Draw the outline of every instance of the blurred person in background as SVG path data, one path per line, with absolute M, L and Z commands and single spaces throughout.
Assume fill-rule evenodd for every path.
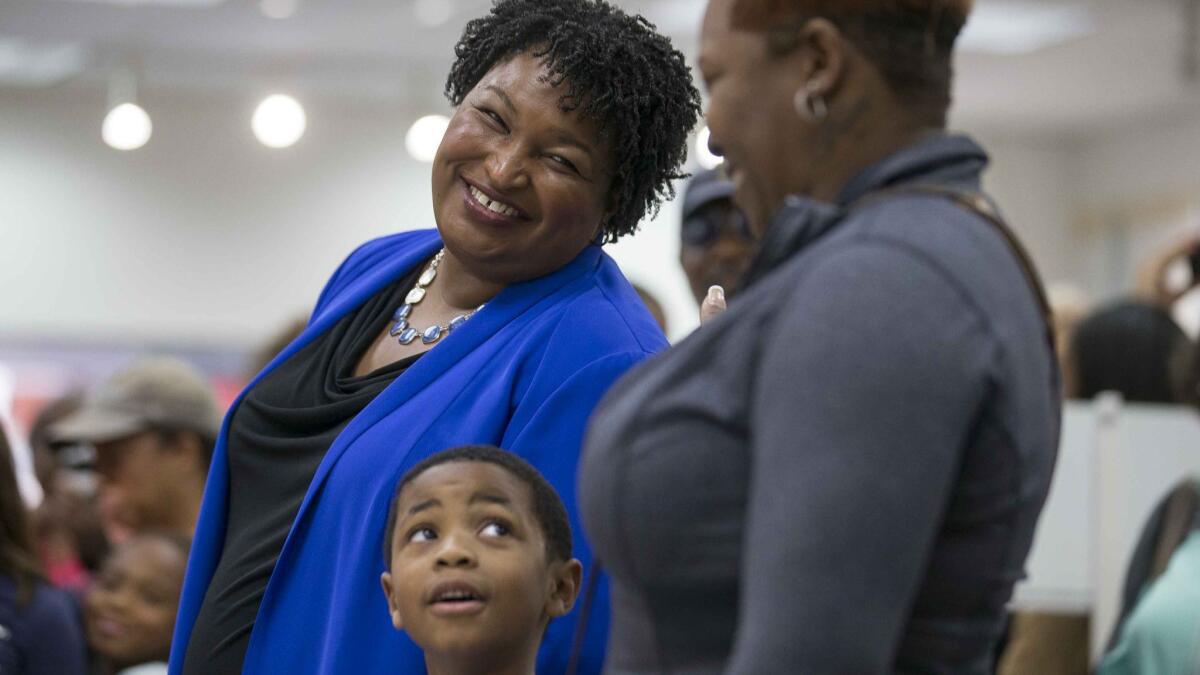
M 84 443 L 64 447 L 53 443 L 51 429 L 59 421 L 78 410 L 83 400 L 82 393 L 71 393 L 49 403 L 40 411 L 31 428 L 30 439 L 38 474 L 45 496 L 42 503 L 34 513 L 34 527 L 38 550 L 49 580 L 54 586 L 82 592 L 110 550 L 100 514 L 95 486 L 94 463 L 94 449 Z
M 733 202 L 733 184 L 724 177 L 720 170 L 707 170 L 697 174 L 689 180 L 684 194 L 681 233 L 680 261 L 697 304 L 702 306 L 712 286 L 721 286 L 725 300 L 737 294 L 743 277 L 756 250 L 756 245 L 745 218 Z
M 665 311 L 660 301 L 647 290 L 639 285 L 635 284 L 632 286 L 657 324 L 664 334 L 668 334 L 668 324 Z
M 1077 326 L 1070 347 L 1072 389 L 1067 391 L 1067 398 L 1090 400 L 1101 392 L 1112 391 L 1119 392 L 1128 403 L 1176 404 L 1188 400 L 1185 389 L 1192 356 L 1192 342 L 1165 309 L 1139 300 L 1122 300 L 1101 307 L 1091 313 Z
M 584 424 L 597 400 L 617 377 L 667 344 L 660 330 L 602 245 L 632 234 L 642 218 L 671 196 L 701 106 L 683 56 L 645 20 L 593 0 L 499 0 L 487 15 L 466 24 L 445 89 L 455 111 L 431 166 L 435 230 L 410 231 L 369 242 L 351 254 L 329 281 L 304 332 L 267 366 L 234 404 L 218 446 L 187 573 L 170 665 L 174 673 L 421 673 L 423 653 L 405 634 L 393 631 L 378 583 L 383 568 L 378 549 L 395 483 L 408 467 L 447 446 L 491 443 L 518 454 L 542 472 L 561 495 L 574 525 L 576 470 Z M 578 611 L 549 626 L 539 659 L 539 673 L 565 672 Z M 603 657 L 608 602 L 592 605 L 587 635 L 581 639 L 580 673 L 597 673 Z M 590 548 L 581 536 L 573 554 L 589 567 Z
M 94 675 L 165 675 L 190 542 L 179 534 L 139 534 L 116 548 L 105 562 L 84 603 L 84 622 L 88 645 L 93 653 Z
M 89 443 L 95 447 L 101 501 L 112 519 L 131 532 L 162 531 L 190 537 L 195 528 L 213 447 L 221 424 L 221 413 L 210 384 L 193 367 L 175 358 L 155 357 L 136 362 L 88 391 L 80 408 L 56 423 L 51 432 L 58 443 Z
M 1097 671 L 1098 675 L 1195 675 L 1200 672 L 1200 478 L 1190 477 L 1181 482 L 1161 500 L 1148 518 L 1128 565 L 1120 612 L 1108 649 Z
M 28 675 L 84 675 L 86 671 L 85 651 L 76 608 L 67 592 L 52 588 L 45 582 L 34 547 L 28 513 L 18 491 L 10 448 L 0 433 L 0 673 Z
M 1200 233 L 1193 231 L 1157 250 L 1141 263 L 1136 271 L 1135 294 L 1139 299 L 1169 311 L 1186 295 L 1200 285 Z
M 700 38 L 700 69 L 711 95 L 707 115 L 714 152 L 724 155 L 736 202 L 763 243 L 736 302 L 667 353 L 630 372 L 606 395 L 589 428 L 580 482 L 586 528 L 611 577 L 613 613 L 608 666 L 618 673 L 990 673 L 1014 584 L 1021 577 L 1057 457 L 1061 393 L 1047 302 L 1028 256 L 979 190 L 988 155 L 970 139 L 945 133 L 954 44 L 971 8 L 966 0 L 710 0 Z
M 1091 310 L 1091 303 L 1086 293 L 1074 284 L 1057 283 L 1047 286 L 1047 297 L 1052 311 L 1056 340 L 1055 349 L 1062 374 L 1064 394 L 1077 389 L 1071 352 L 1071 344 L 1076 330 Z

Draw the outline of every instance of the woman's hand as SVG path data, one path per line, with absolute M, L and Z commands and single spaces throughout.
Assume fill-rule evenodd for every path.
M 1146 261 L 1138 268 L 1135 291 L 1138 297 L 1157 305 L 1168 309 L 1187 293 L 1200 285 L 1200 276 L 1193 272 L 1192 277 L 1187 284 L 1173 284 L 1168 277 L 1169 270 L 1180 261 L 1188 262 L 1192 254 L 1200 253 L 1200 232 L 1193 232 Z M 1190 263 L 1188 272 L 1192 272 Z
M 702 325 L 724 312 L 726 308 L 724 289 L 720 285 L 715 285 L 710 287 L 706 296 L 700 306 L 700 322 Z

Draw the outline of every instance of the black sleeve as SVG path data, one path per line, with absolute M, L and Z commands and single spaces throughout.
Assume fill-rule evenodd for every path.
M 22 639 L 25 665 L 24 675 L 86 675 L 86 653 L 78 610 L 66 593 L 55 589 L 41 588 L 26 612 Z

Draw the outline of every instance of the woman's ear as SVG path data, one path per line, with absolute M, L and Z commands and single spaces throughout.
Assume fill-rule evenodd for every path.
M 847 64 L 847 56 L 846 51 L 850 46 L 839 28 L 829 20 L 822 18 L 808 20 L 800 31 L 800 50 L 806 54 L 807 65 L 810 72 L 805 80 L 808 90 L 814 94 L 828 99 L 834 94 L 842 82 Z
M 569 613 L 575 605 L 580 589 L 582 581 L 582 563 L 577 559 L 552 563 L 550 572 L 551 584 L 551 590 L 547 601 L 546 612 L 551 619 L 563 616 Z
M 403 624 L 401 615 L 398 606 L 393 597 L 393 586 L 390 572 L 386 571 L 382 573 L 380 582 L 388 604 L 389 614 L 391 618 L 393 626 L 398 630 L 403 630 Z

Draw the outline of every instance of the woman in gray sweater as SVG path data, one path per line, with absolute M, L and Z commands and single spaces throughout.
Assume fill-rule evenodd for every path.
M 612 620 L 607 667 L 609 673 L 924 673 L 970 675 L 989 673 L 1007 602 L 1023 568 L 1054 465 L 1058 441 L 1060 388 L 1039 282 L 1020 246 L 979 192 L 987 155 L 973 141 L 944 133 L 953 45 L 970 9 L 968 0 L 710 0 L 701 40 L 700 68 L 712 95 L 708 115 L 714 149 L 724 154 L 738 203 L 764 241 L 747 286 L 726 311 L 673 349 L 633 370 L 613 388 L 592 419 L 580 475 L 584 525 L 611 576 Z

